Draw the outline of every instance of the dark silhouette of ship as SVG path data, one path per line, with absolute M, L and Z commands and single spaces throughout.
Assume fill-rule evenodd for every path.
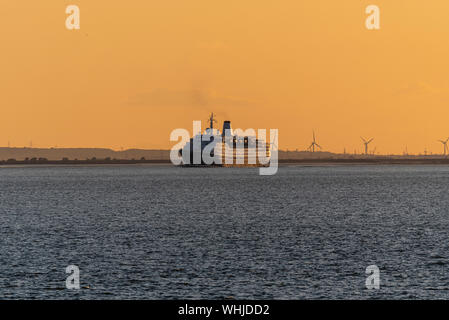
M 209 126 L 205 131 L 194 136 L 190 140 L 183 148 L 179 150 L 179 155 L 183 157 L 182 164 L 185 166 L 221 166 L 228 167 L 269 166 L 270 156 L 271 158 L 270 145 L 265 140 L 256 137 L 255 132 L 250 135 L 239 135 L 234 133 L 231 126 L 231 121 L 225 119 L 221 132 L 213 126 L 216 121 L 212 112 L 209 118 Z M 213 164 L 205 159 L 205 153 L 214 159 Z

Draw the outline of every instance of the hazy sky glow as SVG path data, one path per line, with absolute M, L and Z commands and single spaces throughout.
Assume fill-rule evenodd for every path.
M 0 54 L 0 104 L 2 111 L 0 122 L 0 145 L 28 146 L 31 139 L 35 147 L 64 146 L 68 147 L 155 148 L 170 148 L 169 133 L 176 128 L 191 128 L 193 120 L 206 120 L 209 112 L 217 112 L 219 123 L 226 119 L 232 120 L 234 128 L 278 128 L 280 148 L 304 149 L 310 144 L 312 131 L 316 131 L 318 142 L 327 150 L 336 152 L 362 150 L 360 136 L 375 137 L 372 147 L 383 153 L 402 153 L 407 144 L 409 152 L 442 151 L 442 146 L 435 140 L 449 137 L 449 2 L 445 0 L 372 0 L 368 1 L 342 0 L 187 0 L 160 1 L 148 0 L 116 1 L 97 0 L 45 1 L 15 0 L 2 3 L 0 22 L 1 49 Z M 368 31 L 365 27 L 365 6 L 375 4 L 381 8 L 381 31 Z M 65 27 L 65 6 L 77 4 L 81 11 L 81 29 L 69 31 Z

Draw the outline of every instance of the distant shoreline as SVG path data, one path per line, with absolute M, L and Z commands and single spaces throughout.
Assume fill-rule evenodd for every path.
M 281 165 L 297 164 L 302 165 L 449 165 L 449 158 L 415 158 L 413 159 L 409 158 L 405 159 L 397 158 L 365 158 L 343 159 L 321 158 L 319 159 L 279 159 L 278 163 Z M 21 160 L 16 160 L 11 159 L 7 160 L 0 160 L 0 166 L 10 166 L 61 165 L 120 165 L 143 164 L 172 164 L 170 160 L 155 159 L 151 160 L 142 159 L 138 160 L 118 159 L 100 159 L 78 160 L 49 160 L 45 159 Z
M 29 165 L 90 165 L 125 164 L 171 164 L 171 160 L 138 160 L 118 159 L 106 160 L 108 159 L 85 160 L 53 160 L 39 159 L 37 160 L 4 160 L 0 161 L 0 166 Z
M 369 158 L 339 159 L 329 159 L 324 158 L 320 159 L 280 159 L 278 164 L 338 164 L 361 165 L 389 165 L 393 164 L 404 165 L 449 165 L 449 158 L 402 158 Z
M 170 150 L 162 149 L 129 149 L 118 151 L 105 148 L 18 148 L 0 147 L 0 166 L 19 165 L 104 165 L 113 164 L 117 165 L 144 164 L 171 164 L 170 159 Z M 413 155 L 382 155 L 378 154 L 374 155 L 350 154 L 345 153 L 341 154 L 322 151 L 313 152 L 305 151 L 278 150 L 279 164 L 317 165 L 322 165 L 326 164 L 333 165 L 396 164 L 422 164 L 445 165 L 449 164 L 449 157 L 446 157 L 441 154 Z

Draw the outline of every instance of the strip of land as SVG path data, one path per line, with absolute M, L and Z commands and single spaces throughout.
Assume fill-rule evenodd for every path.
M 170 150 L 128 149 L 119 151 L 103 148 L 6 148 L 0 148 L 0 165 L 89 165 L 93 164 L 97 165 L 116 164 L 170 164 Z M 323 165 L 328 164 L 351 164 L 355 165 L 368 164 L 403 164 L 418 165 L 422 164 L 437 165 L 449 165 L 449 157 L 442 155 L 372 155 L 350 154 L 338 154 L 326 152 L 290 151 L 280 150 L 278 153 L 279 164 Z

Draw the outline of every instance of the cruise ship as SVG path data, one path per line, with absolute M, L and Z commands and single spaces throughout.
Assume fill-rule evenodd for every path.
M 235 134 L 228 119 L 223 122 L 222 131 L 214 128 L 215 116 L 212 112 L 208 119 L 209 127 L 203 132 L 197 134 L 179 150 L 179 154 L 182 158 L 182 166 L 211 166 L 234 167 L 262 167 L 269 166 L 271 157 L 270 144 L 263 139 L 257 138 L 254 131 L 251 135 L 239 135 L 237 130 Z

